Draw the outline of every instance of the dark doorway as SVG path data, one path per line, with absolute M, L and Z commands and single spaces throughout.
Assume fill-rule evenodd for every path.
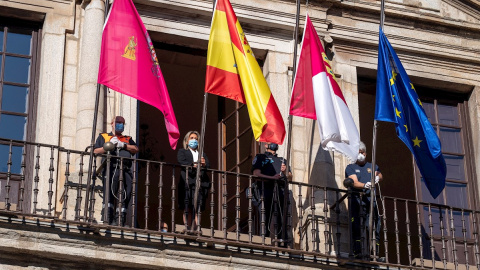
M 176 150 L 172 150 L 169 144 L 163 116 L 161 112 L 152 106 L 139 102 L 139 158 L 176 164 L 178 149 L 183 148 L 183 138 L 188 131 L 195 130 L 201 132 L 201 127 L 206 65 L 206 50 L 192 48 L 160 43 L 155 43 L 156 52 L 167 87 L 180 131 L 180 137 Z M 137 205 L 137 219 L 139 227 L 144 228 L 147 224 L 149 229 L 156 229 L 158 220 L 159 194 L 159 166 L 149 166 L 149 190 L 148 211 L 143 211 L 146 201 L 145 197 L 146 191 L 146 170 L 145 165 L 139 167 Z M 218 149 L 217 134 L 218 112 L 218 96 L 210 95 L 208 99 L 207 122 L 205 140 L 205 152 L 209 159 L 212 168 L 218 168 Z M 171 196 L 172 176 L 172 170 L 164 171 L 163 183 L 162 220 L 170 223 L 172 218 L 171 214 L 172 204 Z M 176 224 L 183 224 L 181 211 L 177 211 L 174 218 Z M 175 173 L 176 182 L 179 178 L 179 168 Z M 145 223 L 145 217 L 148 213 L 148 224 Z
M 170 148 L 162 114 L 155 107 L 139 102 L 139 135 L 138 139 L 139 151 L 139 158 L 148 160 L 161 161 L 172 164 L 177 164 L 177 150 L 183 148 L 183 139 L 186 133 L 191 130 L 201 131 L 201 123 L 203 106 L 207 51 L 204 43 L 199 45 L 200 49 L 187 46 L 174 45 L 165 43 L 156 43 L 155 47 L 179 127 L 180 137 L 176 151 Z M 211 168 L 236 173 L 250 174 L 252 161 L 259 148 L 259 144 L 254 141 L 246 106 L 237 102 L 214 95 L 209 95 L 208 100 L 205 139 L 205 152 L 209 159 Z M 183 224 L 182 217 L 183 211 L 178 210 L 177 203 L 177 198 L 172 199 L 172 181 L 178 186 L 180 170 L 177 166 L 175 173 L 169 168 L 164 168 L 162 182 L 162 195 L 159 188 L 160 170 L 158 165 L 150 164 L 149 169 L 148 184 L 146 180 L 146 163 L 144 162 L 138 167 L 138 183 L 136 209 L 138 228 L 158 229 L 159 214 L 162 220 L 170 225 L 173 219 L 176 224 Z M 215 192 L 212 196 L 208 195 L 207 206 L 201 220 L 202 228 L 211 228 L 222 229 L 224 218 L 229 213 L 228 221 L 225 225 L 228 231 L 236 231 L 237 227 L 233 213 L 235 213 L 237 189 L 235 176 L 216 173 L 209 173 L 212 179 Z M 243 177 L 240 181 L 239 189 L 240 199 L 240 230 L 245 229 L 248 213 L 245 190 L 248 186 L 248 178 Z M 148 198 L 144 197 L 148 187 Z M 256 55 L 265 55 L 264 51 Z M 215 201 L 211 204 L 213 197 Z
M 393 123 L 377 121 L 376 161 L 383 175 L 384 180 L 381 184 L 381 191 L 383 196 L 389 196 L 408 199 L 415 199 L 415 184 L 413 168 L 413 160 L 410 151 L 398 137 L 395 130 L 395 126 Z M 360 77 L 358 80 L 358 86 L 360 125 L 360 129 L 361 139 L 367 147 L 367 160 L 371 163 L 372 153 L 372 146 L 375 103 L 376 80 L 368 78 Z

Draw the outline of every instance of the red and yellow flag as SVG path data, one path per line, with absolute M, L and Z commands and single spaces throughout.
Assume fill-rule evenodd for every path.
M 247 105 L 252 128 L 254 133 L 254 137 L 258 141 L 282 144 L 285 136 L 285 128 L 283 120 L 272 94 L 237 18 L 229 1 L 230 0 L 217 0 L 212 22 L 208 48 L 206 81 L 205 92 L 221 96 L 238 101 Z

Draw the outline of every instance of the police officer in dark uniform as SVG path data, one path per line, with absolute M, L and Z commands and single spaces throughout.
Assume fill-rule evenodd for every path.
M 262 193 L 264 197 L 265 221 L 266 230 L 265 235 L 267 237 L 273 235 L 275 232 L 278 236 L 283 235 L 282 231 L 284 199 L 284 189 L 286 185 L 287 177 L 285 173 L 287 160 L 282 157 L 278 157 L 276 153 L 278 149 L 278 144 L 272 143 L 265 143 L 266 150 L 264 154 L 257 154 L 253 161 L 252 171 L 255 176 L 265 179 L 264 181 L 256 181 L 255 186 L 256 190 L 253 191 L 259 201 Z M 261 205 L 258 205 L 258 213 L 261 213 Z M 290 171 L 287 178 L 291 178 L 292 175 Z M 275 210 L 278 212 L 275 220 Z M 275 222 L 277 224 L 276 233 L 275 231 Z
M 117 225 L 118 213 L 121 212 L 121 226 L 124 226 L 126 217 L 127 208 L 131 197 L 133 176 L 132 171 L 132 160 L 123 159 L 123 177 L 124 189 L 122 208 L 115 211 L 115 209 L 118 204 L 118 195 L 120 171 L 120 159 L 112 157 L 110 165 L 110 191 L 108 205 L 108 221 L 109 225 Z M 115 145 L 115 149 L 112 155 L 130 158 L 138 152 L 138 148 L 132 137 L 122 135 L 125 124 L 125 119 L 121 116 L 117 116 L 111 121 L 112 132 L 108 133 L 101 133 L 97 138 L 95 145 L 94 153 L 103 154 L 106 152 L 103 148 L 104 143 L 109 142 L 113 143 Z M 106 168 L 103 171 L 104 180 L 105 180 Z M 104 199 L 107 191 L 104 189 Z M 104 181 L 104 186 L 106 186 Z
M 359 153 L 356 163 L 348 165 L 345 170 L 345 176 L 353 180 L 351 203 L 350 214 L 352 225 L 353 254 L 357 258 L 361 258 L 363 245 L 361 237 L 362 233 L 362 229 L 361 224 L 363 220 L 364 230 L 365 228 L 365 241 L 371 241 L 370 237 L 368 236 L 369 228 L 368 228 L 370 205 L 370 193 L 372 174 L 372 165 L 370 162 L 366 162 L 366 147 L 364 143 L 360 141 Z M 376 201 L 374 201 L 373 219 L 376 230 L 375 229 L 376 244 L 376 254 L 378 254 L 378 250 L 380 238 L 381 220 L 379 219 Z M 375 167 L 375 185 L 384 178 L 383 177 L 377 164 Z M 369 252 L 366 249 L 365 252 Z

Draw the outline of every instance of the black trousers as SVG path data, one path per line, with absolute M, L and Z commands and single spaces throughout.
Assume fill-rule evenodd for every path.
M 357 257 L 368 254 L 368 242 L 369 244 L 371 239 L 369 236 L 369 228 L 370 206 L 369 195 L 361 196 L 356 194 L 352 194 L 351 201 L 350 215 L 352 226 L 353 255 Z M 381 221 L 378 215 L 378 210 L 376 202 L 374 200 L 373 218 L 374 232 L 376 240 L 376 245 L 375 249 L 377 256 L 380 241 Z M 364 233 L 364 239 L 362 239 L 362 230 Z M 366 249 L 362 251 L 362 247 L 366 247 Z
M 118 204 L 118 199 L 120 199 L 120 194 L 118 193 L 120 185 L 120 166 L 114 166 L 116 165 L 110 167 L 110 187 L 108 205 L 115 209 Z M 123 200 L 122 204 L 122 208 L 127 209 L 130 202 L 132 192 L 133 180 L 133 176 L 132 172 L 130 168 L 125 167 L 123 170 L 123 191 L 121 195 L 122 200 Z M 104 201 L 106 197 L 106 184 L 104 181 Z M 106 174 L 104 178 L 106 180 Z
M 284 219 L 283 215 L 284 203 L 284 188 L 279 184 L 265 183 L 262 190 L 262 181 L 257 181 L 258 194 L 260 197 L 263 193 L 264 198 L 265 222 L 265 236 L 268 237 L 273 236 L 276 234 L 278 238 L 282 238 L 284 226 L 283 225 Z M 261 222 L 262 218 L 261 211 L 261 204 L 258 205 L 259 221 Z

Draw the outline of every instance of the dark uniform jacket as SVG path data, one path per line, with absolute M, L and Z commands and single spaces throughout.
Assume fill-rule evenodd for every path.
M 252 168 L 252 172 L 257 169 L 260 169 L 261 173 L 268 176 L 273 176 L 279 174 L 281 170 L 282 163 L 287 164 L 287 160 L 283 158 L 273 154 L 269 152 L 265 152 L 264 154 L 257 154 L 254 159 L 252 163 L 253 163 Z M 273 186 L 274 182 L 273 180 L 269 181 L 266 181 L 264 185 L 269 186 Z M 279 183 L 283 184 L 281 180 Z
M 367 162 L 363 165 L 359 165 L 355 163 L 354 164 L 350 164 L 346 167 L 345 172 L 345 177 L 347 177 L 354 174 L 356 175 L 359 182 L 364 183 L 371 182 L 372 172 L 372 164 L 369 162 Z M 370 201 L 370 189 L 368 189 L 367 191 L 366 189 L 366 194 L 365 198 Z M 363 190 L 361 189 L 352 188 L 355 191 L 361 192 Z M 376 171 L 380 172 L 378 165 L 376 165 Z M 360 194 L 358 193 L 354 193 L 354 195 Z
M 193 167 L 194 164 L 193 155 L 189 149 L 179 149 L 177 156 L 178 161 L 181 165 L 185 165 L 190 166 L 188 174 L 188 181 L 189 185 L 194 185 L 196 181 L 196 177 L 197 169 Z M 205 166 L 202 167 L 201 174 L 200 179 L 201 177 L 201 187 L 208 187 L 210 184 L 210 180 L 206 169 L 210 168 L 210 164 L 208 158 L 204 152 L 203 156 L 205 159 Z M 186 168 L 182 166 L 181 173 L 181 181 L 185 181 L 187 179 L 186 174 Z

